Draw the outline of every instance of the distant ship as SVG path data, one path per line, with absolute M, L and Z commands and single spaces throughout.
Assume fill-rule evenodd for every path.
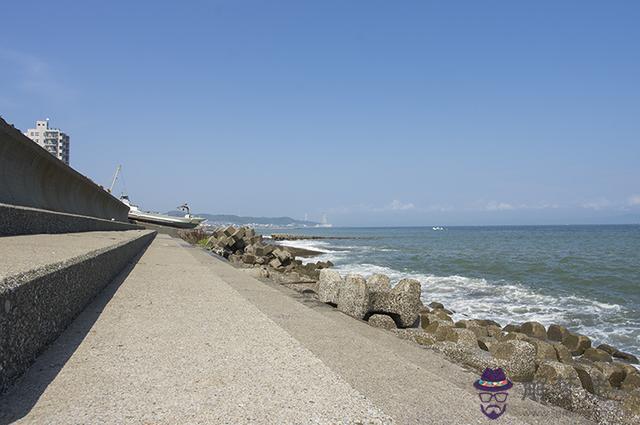
M 432 230 L 437 231 L 442 231 L 446 230 L 442 227 L 440 226 L 439 226 L 432 227 Z

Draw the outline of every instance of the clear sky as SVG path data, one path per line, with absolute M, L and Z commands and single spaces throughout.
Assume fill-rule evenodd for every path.
M 4 3 L 0 28 L 0 115 L 21 129 L 31 127 L 36 119 L 48 118 L 71 136 L 71 166 L 106 186 L 118 163 L 124 166 L 124 180 L 131 199 L 146 209 L 166 211 L 187 200 L 196 212 L 291 216 L 318 220 L 323 213 L 337 225 L 415 225 L 640 222 L 640 1 L 347 1 L 341 0 L 303 1 L 38 1 L 21 0 Z

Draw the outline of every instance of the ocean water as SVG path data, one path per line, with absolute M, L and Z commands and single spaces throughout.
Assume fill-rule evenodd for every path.
M 592 338 L 595 345 L 606 342 L 640 357 L 640 225 L 606 226 L 531 226 L 449 227 L 442 231 L 434 231 L 431 227 L 298 229 L 290 233 L 312 235 L 350 237 L 342 239 L 287 241 L 283 243 L 317 250 L 324 253 L 308 261 L 331 260 L 341 273 L 357 273 L 366 276 L 375 273 L 388 274 L 394 283 L 405 277 L 418 279 L 422 285 L 423 302 L 439 301 L 455 312 L 454 319 L 475 318 L 495 319 L 502 324 L 535 320 L 547 325 L 558 323 Z

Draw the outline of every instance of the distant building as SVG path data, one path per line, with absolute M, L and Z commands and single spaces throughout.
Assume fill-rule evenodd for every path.
M 36 128 L 28 129 L 24 134 L 32 140 L 37 143 L 48 151 L 53 155 L 67 164 L 69 164 L 70 141 L 69 136 L 58 129 L 49 128 L 48 120 L 36 121 Z

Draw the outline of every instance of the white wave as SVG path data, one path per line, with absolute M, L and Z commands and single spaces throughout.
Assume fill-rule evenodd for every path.
M 598 301 L 574 295 L 562 296 L 555 296 L 544 294 L 520 284 L 502 281 L 491 282 L 481 278 L 472 278 L 454 275 L 450 276 L 439 276 L 401 271 L 387 267 L 364 263 L 366 264 L 341 264 L 335 269 L 345 274 L 352 273 L 368 276 L 375 273 L 387 274 L 395 285 L 402 278 L 411 278 L 420 281 L 422 285 L 422 300 L 427 304 L 432 301 L 441 302 L 449 309 L 454 311 L 453 319 L 477 318 L 492 319 L 502 324 L 530 321 L 538 321 L 547 326 L 554 323 L 566 326 L 572 330 L 589 336 L 596 342 L 606 342 L 621 347 L 626 347 L 638 352 L 640 348 L 637 342 L 640 338 L 640 324 L 623 320 L 627 312 L 622 306 Z
M 328 249 L 329 244 L 327 242 L 316 240 L 288 240 L 284 241 L 277 241 L 276 244 L 290 247 L 313 250 L 324 253 L 330 253 L 335 251 Z

